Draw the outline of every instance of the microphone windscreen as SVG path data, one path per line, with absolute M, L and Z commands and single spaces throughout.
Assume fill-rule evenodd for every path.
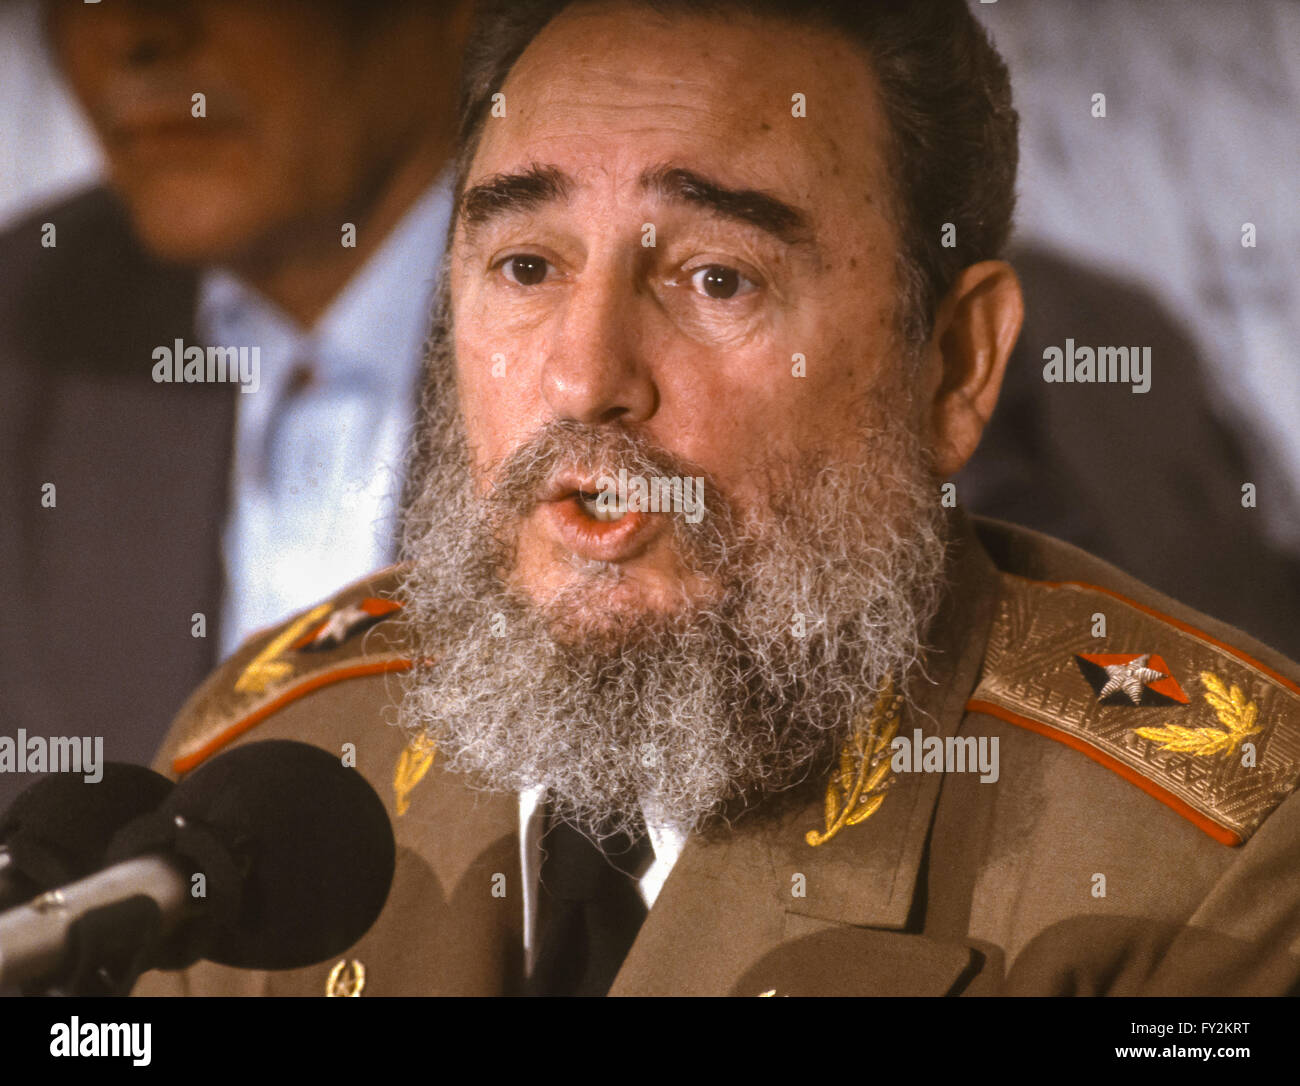
M 318 963 L 350 947 L 371 927 L 387 900 L 395 864 L 395 844 L 391 825 L 380 798 L 357 770 L 343 765 L 339 756 L 310 745 L 286 740 L 268 740 L 240 746 L 208 762 L 182 780 L 155 814 L 122 832 L 109 851 L 118 859 L 166 850 L 194 864 L 187 875 L 202 874 L 205 896 L 213 899 L 208 928 L 194 945 L 205 959 L 240 968 L 287 969 Z
M 101 779 L 91 784 L 78 774 L 56 774 L 37 781 L 18 796 L 0 821 L 0 844 L 8 849 L 14 869 L 35 885 L 38 892 L 73 882 L 101 869 L 111 837 L 126 823 L 158 808 L 175 786 L 163 776 L 143 766 L 110 762 L 103 765 Z

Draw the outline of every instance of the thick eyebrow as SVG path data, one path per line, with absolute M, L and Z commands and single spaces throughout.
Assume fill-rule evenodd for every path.
M 496 174 L 465 190 L 460 200 L 457 218 L 471 231 L 498 217 L 532 210 L 546 203 L 567 200 L 572 185 L 571 178 L 557 167 L 533 164 L 520 172 Z
M 786 245 L 814 247 L 813 236 L 806 213 L 778 198 L 758 190 L 729 188 L 696 172 L 679 167 L 664 165 L 645 170 L 639 178 L 641 186 L 664 200 L 689 203 L 721 216 L 758 228 Z M 533 210 L 545 204 L 567 200 L 574 184 L 569 175 L 555 166 L 534 164 L 518 172 L 496 174 L 466 189 L 460 198 L 458 218 L 470 234 L 498 217 Z
M 716 214 L 760 229 L 787 245 L 813 247 L 814 239 L 807 213 L 770 194 L 750 189 L 731 189 L 691 170 L 665 165 L 646 170 L 640 177 L 641 185 L 666 200 L 685 202 L 699 206 Z

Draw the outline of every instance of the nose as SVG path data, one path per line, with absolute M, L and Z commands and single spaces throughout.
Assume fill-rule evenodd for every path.
M 105 3 L 90 9 L 97 21 L 102 45 L 119 62 L 130 67 L 146 67 L 165 62 L 182 54 L 192 46 L 197 37 L 199 19 L 190 0 L 119 0 L 115 3 Z
M 611 423 L 634 424 L 649 420 L 658 408 L 659 394 L 645 352 L 645 321 L 649 304 L 647 294 L 639 289 L 630 269 L 618 268 L 598 269 L 589 264 L 569 290 L 558 333 L 552 338 L 542 370 L 542 395 L 555 416 L 594 425 Z

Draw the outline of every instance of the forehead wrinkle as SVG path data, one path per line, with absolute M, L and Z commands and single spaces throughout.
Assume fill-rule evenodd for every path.
M 732 72 L 738 81 L 749 72 L 737 59 L 724 55 L 711 59 L 712 76 L 701 78 L 693 61 L 664 72 L 607 64 L 604 57 L 585 52 L 565 57 L 565 63 L 556 70 L 556 58 L 545 49 L 540 57 L 527 50 L 507 79 L 503 89 L 508 99 L 522 100 L 516 122 L 504 130 L 501 137 L 507 142 L 529 138 L 569 137 L 586 134 L 607 139 L 615 133 L 598 131 L 606 122 L 623 136 L 646 135 L 678 129 L 682 134 L 698 134 L 702 128 L 720 130 L 748 127 L 751 118 L 743 94 L 738 100 L 719 103 L 716 85 Z M 611 44 L 616 48 L 627 45 L 620 37 Z
M 655 71 L 607 62 L 608 53 L 597 54 L 592 49 L 573 52 L 560 49 L 553 41 L 546 41 L 544 48 L 535 43 L 528 48 L 510 73 L 503 88 L 509 98 L 511 90 L 518 96 L 531 82 L 530 95 L 548 112 L 559 106 L 580 104 L 578 108 L 643 108 L 648 104 L 665 105 L 677 100 L 684 108 L 708 108 L 691 100 L 708 103 L 719 78 L 745 77 L 750 71 L 740 59 L 724 55 L 707 58 L 685 56 L 670 69 Z M 603 97 L 610 92 L 625 93 L 634 98 L 657 98 L 657 102 L 624 107 Z M 620 33 L 609 42 L 610 52 L 627 48 L 628 40 Z M 708 62 L 710 74 L 702 77 L 698 71 L 702 58 Z

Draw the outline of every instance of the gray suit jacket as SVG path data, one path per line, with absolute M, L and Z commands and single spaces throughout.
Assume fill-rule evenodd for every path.
M 103 190 L 94 190 L 32 216 L 0 237 L 0 557 L 0 731 L 103 737 L 106 759 L 149 762 L 179 704 L 212 667 L 221 588 L 220 529 L 224 517 L 235 401 L 234 386 L 154 384 L 151 373 L 153 348 L 193 336 L 195 277 L 191 271 L 161 266 L 139 250 L 121 207 Z M 30 781 L 20 774 L 0 774 L 0 809 Z M 191 637 L 191 615 L 207 615 L 207 639 Z M 57 246 L 41 247 L 42 223 L 55 224 Z M 42 505 L 44 484 L 54 484 L 55 505 Z

